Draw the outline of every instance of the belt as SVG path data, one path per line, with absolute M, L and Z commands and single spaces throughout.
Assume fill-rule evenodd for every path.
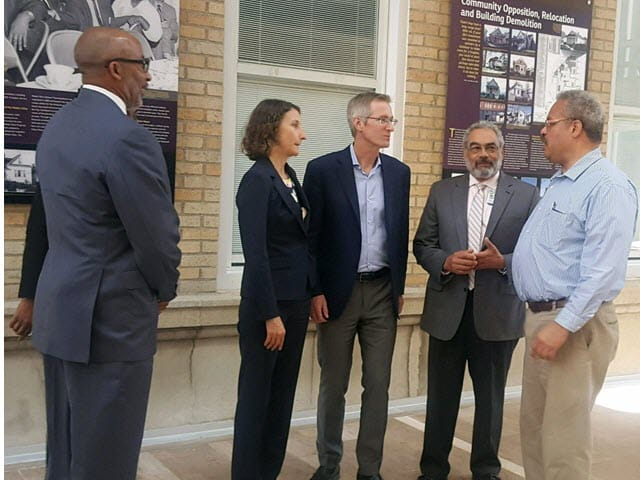
M 358 282 L 363 283 L 373 281 L 386 276 L 389 274 L 389 268 L 385 267 L 377 271 L 371 272 L 357 272 L 356 277 Z
M 546 312 L 561 308 L 565 306 L 568 301 L 566 298 L 555 300 L 549 301 L 531 302 L 527 302 L 529 308 L 533 313 Z

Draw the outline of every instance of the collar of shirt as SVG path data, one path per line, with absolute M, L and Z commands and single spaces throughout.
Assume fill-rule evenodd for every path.
M 564 173 L 560 170 L 551 177 L 551 181 L 559 177 L 564 176 L 574 181 L 590 167 L 603 157 L 599 147 L 596 147 L 595 149 L 587 153 L 580 159 L 568 170 Z
M 488 179 L 480 181 L 472 175 L 469 175 L 469 189 L 475 185 L 479 184 L 483 184 L 490 188 L 490 189 L 495 190 L 497 187 L 498 180 L 500 175 L 500 170 L 494 176 Z
M 106 96 L 113 101 L 116 105 L 122 112 L 125 115 L 127 115 L 126 107 L 124 101 L 119 97 L 110 91 L 101 87 L 95 85 L 89 84 L 83 84 L 82 88 L 94 91 L 102 94 Z
M 354 150 L 353 144 L 351 144 L 350 147 L 350 152 L 353 166 L 355 166 L 362 171 L 362 169 L 359 163 Z M 379 154 L 374 165 L 369 173 L 369 175 L 375 171 L 378 167 L 381 167 L 381 162 Z

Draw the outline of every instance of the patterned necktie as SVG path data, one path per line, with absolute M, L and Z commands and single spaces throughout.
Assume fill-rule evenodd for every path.
M 486 197 L 486 185 L 480 184 L 476 184 L 477 189 L 471 204 L 468 216 L 468 248 L 472 249 L 475 252 L 481 251 L 482 246 L 482 231 L 485 201 Z M 475 285 L 475 271 L 472 271 L 469 275 L 469 289 L 472 290 Z

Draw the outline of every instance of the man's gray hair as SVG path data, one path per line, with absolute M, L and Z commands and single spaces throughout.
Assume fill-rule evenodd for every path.
M 366 91 L 355 96 L 349 101 L 347 108 L 347 113 L 348 123 L 353 137 L 355 138 L 356 130 L 352 120 L 356 117 L 364 119 L 370 115 L 370 106 L 373 101 L 382 101 L 387 103 L 391 103 L 391 99 L 389 95 L 370 91 Z
M 486 121 L 479 121 L 469 126 L 465 132 L 463 138 L 463 145 L 465 148 L 468 147 L 468 138 L 472 131 L 479 129 L 487 129 L 492 131 L 495 133 L 497 140 L 497 145 L 499 149 L 502 149 L 504 145 L 504 140 L 501 129 L 499 128 L 493 123 Z
M 565 110 L 565 115 L 569 118 L 581 121 L 584 130 L 588 138 L 593 142 L 599 143 L 602 139 L 604 127 L 605 117 L 604 111 L 601 104 L 593 94 L 583 90 L 566 90 L 557 95 L 557 101 L 566 101 Z

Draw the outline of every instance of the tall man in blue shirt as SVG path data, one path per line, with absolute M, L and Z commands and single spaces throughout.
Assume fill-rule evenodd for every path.
M 514 284 L 519 297 L 529 304 L 525 325 L 527 352 L 525 359 L 521 412 L 521 438 L 526 478 L 533 480 L 584 480 L 590 478 L 591 448 L 590 413 L 618 344 L 618 326 L 613 301 L 623 287 L 628 254 L 636 223 L 638 201 L 636 189 L 625 175 L 604 158 L 599 148 L 605 117 L 599 102 L 586 91 L 573 90 L 561 93 L 549 113 L 541 134 L 547 159 L 563 168 L 552 177 L 550 187 L 525 225 L 514 252 L 513 261 Z
M 357 333 L 361 349 L 363 366 L 361 419 L 356 451 L 359 468 L 357 478 L 361 480 L 381 480 L 379 472 L 387 420 L 388 391 L 396 332 L 396 320 L 402 309 L 408 249 L 408 230 L 410 169 L 393 157 L 380 153 L 380 149 L 388 147 L 395 124 L 388 95 L 366 92 L 352 98 L 347 109 L 348 120 L 355 142 L 343 150 L 326 155 L 310 162 L 305 173 L 304 188 L 312 212 L 309 231 L 310 245 L 317 262 L 318 284 L 312 300 L 311 317 L 318 326 L 318 358 L 321 368 L 321 377 L 318 404 L 318 431 L 317 444 L 320 467 L 313 476 L 313 480 L 339 480 L 345 400 L 351 368 L 354 342 Z

